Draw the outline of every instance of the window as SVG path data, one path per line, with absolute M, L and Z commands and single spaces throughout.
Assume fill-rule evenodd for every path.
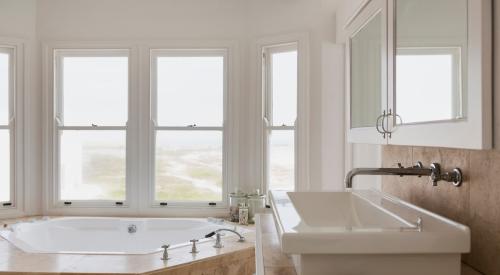
M 226 50 L 151 50 L 151 67 L 152 111 L 154 146 L 154 173 L 154 200 L 161 205 L 170 205 L 192 203 L 215 203 L 224 201 L 225 195 L 225 129 L 226 92 L 227 86 Z
M 264 131 L 265 165 L 264 169 L 265 179 L 265 183 L 268 189 L 295 190 L 295 164 L 296 148 L 295 143 L 296 137 L 297 101 L 298 94 L 297 89 L 298 78 L 297 59 L 297 44 L 286 45 L 264 47 L 263 52 L 264 71 L 263 75 L 264 85 L 264 122 L 265 127 Z
M 56 138 L 58 157 L 57 167 L 58 185 L 58 201 L 63 201 L 67 205 L 74 202 L 91 201 L 113 201 L 113 203 L 126 200 L 127 162 L 127 132 L 128 110 L 129 80 L 129 50 L 55 50 L 56 125 Z
M 13 148 L 14 132 L 13 126 L 14 112 L 14 66 L 13 62 L 14 58 L 14 48 L 0 47 L 0 203 L 1 203 L 0 207 L 13 205 L 12 203 L 14 196 L 14 171 L 13 166 L 14 152 Z
M 396 58 L 396 109 L 402 123 L 408 124 L 435 121 L 442 121 L 454 119 L 463 118 L 462 102 L 463 98 L 462 72 L 461 49 L 457 47 L 409 47 L 407 48 L 398 48 Z M 423 108 L 427 111 L 422 112 Z M 434 100 L 427 100 L 430 98 Z

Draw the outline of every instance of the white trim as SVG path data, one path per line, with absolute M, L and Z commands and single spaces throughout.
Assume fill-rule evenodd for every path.
M 260 183 L 256 188 L 267 191 L 265 169 L 267 163 L 265 160 L 267 148 L 264 129 L 267 128 L 265 114 L 266 110 L 263 90 L 265 81 L 264 82 L 263 51 L 266 47 L 281 46 L 296 44 L 298 55 L 298 84 L 297 115 L 295 137 L 296 154 L 295 169 L 296 174 L 295 177 L 296 184 L 295 189 L 299 191 L 309 190 L 310 186 L 309 167 L 310 163 L 309 158 L 309 96 L 309 38 L 307 33 L 296 33 L 292 34 L 280 35 L 259 38 L 255 41 L 252 56 L 251 64 L 255 64 L 255 88 L 258 92 L 254 106 L 254 125 L 255 141 L 250 141 L 249 143 L 255 142 L 255 149 L 251 158 L 257 163 L 249 164 L 254 166 L 254 173 Z
M 10 120 L 7 129 L 10 129 L 11 141 L 11 201 L 0 203 L 0 218 L 5 217 L 12 217 L 25 215 L 26 211 L 24 198 L 25 182 L 25 176 L 24 172 L 27 171 L 25 153 L 25 146 L 27 142 L 24 135 L 24 130 L 25 120 L 24 116 L 25 94 L 25 89 L 28 85 L 27 70 L 25 54 L 26 50 L 25 47 L 26 41 L 12 38 L 0 37 L 0 49 L 10 55 L 10 69 L 11 73 L 10 78 L 11 84 L 9 90 L 9 112 Z M 11 205 L 5 206 L 2 203 L 11 203 Z
M 370 2 L 372 0 L 362 0 L 362 1 L 355 10 L 352 15 L 348 18 L 344 24 L 344 29 L 348 29 L 352 23 L 356 18 L 364 9 Z

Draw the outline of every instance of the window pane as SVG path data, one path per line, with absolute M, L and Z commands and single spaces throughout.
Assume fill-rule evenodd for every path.
M 61 132 L 60 141 L 60 174 L 61 200 L 125 200 L 126 196 L 125 190 L 126 166 L 126 138 L 125 131 L 74 131 L 66 130 Z
M 10 201 L 10 195 L 11 181 L 10 174 L 11 170 L 10 163 L 10 139 L 9 130 L 0 130 L 0 202 L 5 202 Z
M 426 49 L 420 49 L 419 54 L 409 55 L 397 55 L 396 60 L 397 63 L 396 70 L 397 79 L 396 84 L 396 102 L 397 112 L 404 123 L 411 123 L 454 119 L 460 116 L 460 108 L 454 108 L 460 106 L 461 98 L 459 69 L 458 67 L 460 63 L 453 60 L 453 54 L 425 54 Z
M 224 80 L 224 59 L 221 55 L 217 57 L 159 57 L 157 60 L 157 93 L 158 100 L 157 107 L 157 121 L 159 125 L 168 126 L 183 126 L 195 124 L 199 126 L 221 126 L 223 122 L 223 102 Z
M 128 84 L 128 57 L 64 57 L 63 62 L 63 78 L 62 82 L 63 94 L 63 111 L 64 125 L 83 126 L 88 126 L 95 124 L 100 126 L 107 125 L 121 126 L 126 124 L 127 120 Z
M 223 160 L 222 145 L 222 132 L 216 131 L 158 131 L 156 138 L 156 200 L 165 201 L 222 201 L 222 164 Z
M 294 190 L 295 186 L 294 165 L 295 154 L 294 147 L 294 131 L 292 130 L 287 131 L 280 130 L 276 131 L 271 131 L 269 138 L 269 190 Z
M 0 53 L 0 125 L 7 125 L 9 118 L 9 55 L 4 53 Z
M 276 53 L 272 55 L 272 72 L 273 118 L 272 118 L 274 127 L 283 125 L 293 126 L 297 115 L 297 52 L 295 51 Z

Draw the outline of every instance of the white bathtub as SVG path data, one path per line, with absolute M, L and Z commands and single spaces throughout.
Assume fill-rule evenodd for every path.
M 232 225 L 215 220 L 199 219 L 159 218 L 107 218 L 85 217 L 62 217 L 14 224 L 8 229 L 0 231 L 1 236 L 23 251 L 30 253 L 66 253 L 89 254 L 144 254 L 153 253 L 161 250 L 161 245 L 170 244 L 172 248 L 180 246 L 189 245 L 189 239 L 200 239 L 200 241 L 208 241 L 203 236 L 219 228 L 226 228 L 235 229 Z M 129 233 L 129 227 L 136 227 L 136 233 Z M 238 227 L 237 229 L 241 234 L 248 230 Z

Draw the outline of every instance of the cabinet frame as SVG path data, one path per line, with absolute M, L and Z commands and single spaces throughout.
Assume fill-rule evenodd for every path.
M 466 105 L 462 106 L 466 111 L 463 118 L 440 121 L 434 121 L 410 124 L 396 125 L 398 119 L 396 115 L 389 115 L 384 118 L 386 127 L 389 133 L 385 139 L 378 133 L 376 127 L 356 128 L 351 128 L 351 101 L 350 40 L 360 27 L 360 22 L 366 22 L 368 15 L 373 13 L 376 7 L 386 13 L 386 40 L 387 44 L 386 61 L 386 67 L 387 71 L 382 74 L 382 82 L 387 81 L 386 106 L 381 109 L 390 114 L 397 114 L 395 90 L 396 29 L 396 0 L 379 1 L 373 0 L 367 0 L 362 3 L 357 11 L 350 19 L 345 27 L 349 34 L 346 52 L 346 99 L 346 125 L 348 142 L 353 143 L 386 144 L 416 146 L 442 147 L 472 149 L 492 149 L 493 143 L 492 62 L 492 0 L 467 0 L 468 51 L 467 60 L 467 93 L 464 101 Z M 382 2 L 386 4 L 385 11 Z
M 387 135 L 380 134 L 377 130 L 377 117 L 373 117 L 373 126 L 367 127 L 351 128 L 351 73 L 351 39 L 358 33 L 377 15 L 380 14 L 382 22 L 381 31 L 382 35 L 381 56 L 382 88 L 380 101 L 381 105 L 381 114 L 387 111 L 388 87 L 388 69 L 388 58 L 387 19 L 388 19 L 387 12 L 388 4 L 387 0 L 373 0 L 369 1 L 365 1 L 347 23 L 344 27 L 349 34 L 347 39 L 346 48 L 346 98 L 346 126 L 347 138 L 350 143 L 386 144 L 387 144 Z

